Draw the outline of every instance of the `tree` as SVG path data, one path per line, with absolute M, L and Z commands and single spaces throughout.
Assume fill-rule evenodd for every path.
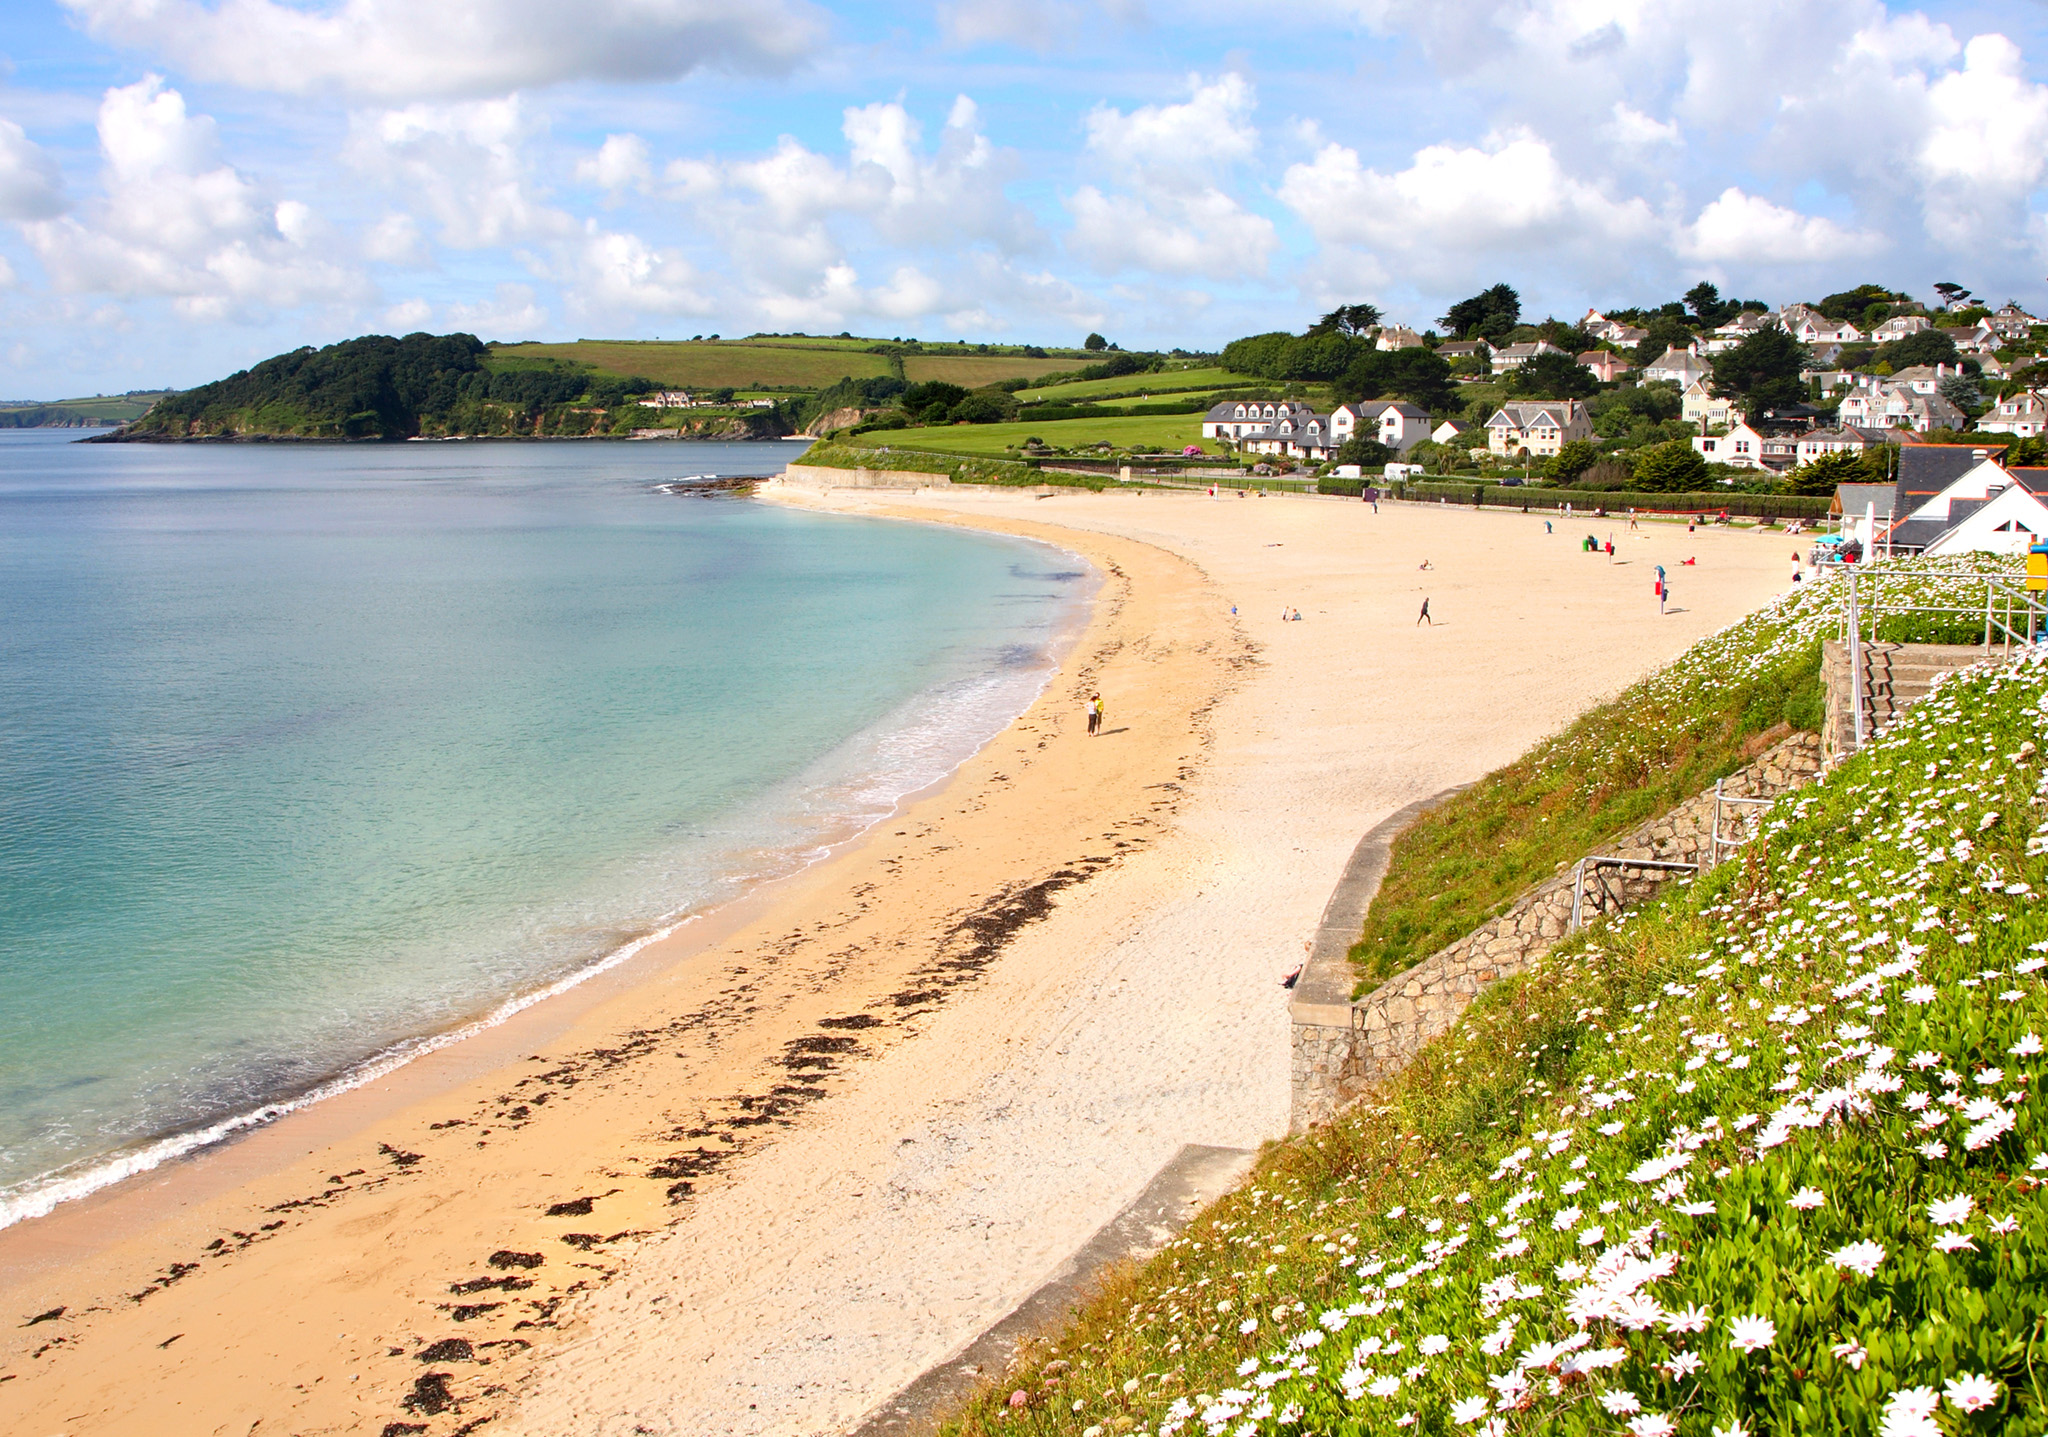
M 1975 381 L 1965 374 L 1955 374 L 1942 378 L 1937 387 L 1937 392 L 1959 409 L 1967 413 L 1976 413 L 1985 403 L 1985 398 Z
M 1856 320 L 1864 317 L 1873 306 L 1881 306 L 1910 301 L 1910 296 L 1880 285 L 1867 283 L 1851 289 L 1828 295 L 1815 306 L 1823 315 L 1836 320 Z
M 1367 301 L 1338 307 L 1322 317 L 1308 332 L 1311 336 L 1334 333 L 1357 337 L 1381 324 L 1382 314 L 1378 307 Z
M 922 422 L 941 422 L 952 408 L 967 397 L 968 392 L 964 387 L 940 381 L 910 385 L 901 396 L 901 408 L 914 420 Z
M 1962 302 L 1971 296 L 1971 291 L 1950 281 L 1934 284 L 1933 289 L 1940 297 L 1945 308 L 1952 310 L 1960 306 Z
M 1539 354 L 1509 373 L 1510 386 L 1516 393 L 1545 398 L 1581 399 L 1592 395 L 1598 388 L 1598 382 L 1590 371 L 1579 364 L 1573 356 L 1565 354 Z
M 1390 351 L 1364 348 L 1332 387 L 1339 400 L 1399 397 L 1436 412 L 1452 405 L 1454 387 L 1448 362 L 1430 349 L 1420 347 Z
M 1734 348 L 1712 357 L 1712 390 L 1717 396 L 1740 399 L 1746 413 L 1753 416 L 1804 401 L 1807 385 L 1801 374 L 1812 362 L 1811 352 L 1783 329 L 1772 326 L 1753 333 Z
M 1102 351 L 1109 347 L 1105 337 L 1098 333 L 1090 332 L 1084 341 L 1083 348 L 1088 351 Z
M 1376 439 L 1363 435 L 1356 435 L 1340 446 L 1334 454 L 1334 463 L 1360 465 L 1362 470 L 1378 468 L 1397 457 L 1396 451 Z
M 1864 482 L 1869 478 L 1868 471 L 1857 454 L 1837 452 L 1820 456 L 1812 462 L 1800 465 L 1790 471 L 1786 480 L 1790 493 L 1807 496 L 1832 496 L 1841 484 Z
M 1682 320 L 1675 317 L 1665 316 L 1653 318 L 1647 326 L 1648 336 L 1638 344 L 1632 356 L 1632 363 L 1635 368 L 1641 369 L 1661 358 L 1668 349 L 1675 347 L 1683 348 L 1691 345 L 1695 337 L 1693 329 Z
M 1544 467 L 1544 474 L 1548 479 L 1567 485 L 1588 471 L 1601 457 L 1598 445 L 1589 440 L 1573 440 L 1563 444 L 1557 453 L 1549 458 Z
M 1712 328 L 1727 322 L 1739 311 L 1739 302 L 1721 300 L 1717 286 L 1708 281 L 1703 280 L 1686 292 L 1682 301 L 1703 327 Z
M 1707 481 L 1707 463 L 1687 439 L 1678 439 L 1643 449 L 1637 457 L 1635 472 L 1636 487 L 1647 492 L 1668 493 L 1694 492 Z
M 1480 337 L 1498 341 L 1520 323 L 1520 303 L 1518 293 L 1506 283 L 1499 283 L 1472 297 L 1454 304 L 1438 323 L 1461 339 Z
M 1888 364 L 1893 371 L 1916 365 L 1954 364 L 1959 361 L 1959 355 L 1952 337 L 1941 329 L 1927 329 L 1880 346 L 1875 352 L 1872 363 Z

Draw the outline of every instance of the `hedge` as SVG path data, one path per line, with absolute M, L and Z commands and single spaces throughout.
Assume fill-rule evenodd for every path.
M 1700 513 L 1775 519 L 1823 519 L 1829 514 L 1831 496 L 1768 495 L 1730 492 L 1664 494 L 1639 491 L 1587 491 L 1531 486 L 1505 486 L 1466 481 L 1425 480 L 1408 482 L 1398 488 L 1402 497 L 1427 502 L 1439 500 L 1461 504 L 1560 510 L 1568 504 L 1576 510 L 1608 509 L 1611 514 L 1633 509 L 1643 513 Z

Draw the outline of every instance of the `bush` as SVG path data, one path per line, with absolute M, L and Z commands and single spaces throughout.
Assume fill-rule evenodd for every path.
M 1591 441 L 1575 440 L 1561 444 L 1559 451 L 1545 462 L 1543 471 L 1546 478 L 1567 484 L 1583 475 L 1600 460 L 1599 447 Z
M 1706 460 L 1692 446 L 1689 440 L 1679 439 L 1648 448 L 1638 454 L 1634 470 L 1635 484 L 1638 489 L 1652 493 L 1679 493 L 1698 490 L 1707 478 Z

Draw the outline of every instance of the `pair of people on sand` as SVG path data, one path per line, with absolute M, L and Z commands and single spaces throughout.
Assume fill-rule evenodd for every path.
M 1086 705 L 1088 735 L 1092 737 L 1099 735 L 1104 709 L 1100 693 L 1092 693 Z

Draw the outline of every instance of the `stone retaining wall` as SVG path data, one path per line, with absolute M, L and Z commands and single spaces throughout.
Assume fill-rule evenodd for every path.
M 1521 895 L 1506 912 L 1360 999 L 1338 1006 L 1324 1001 L 1293 1004 L 1291 1125 L 1294 1132 L 1330 1119 L 1340 1108 L 1401 1067 L 1429 1040 L 1446 1029 L 1485 984 L 1522 972 L 1568 932 L 1573 908 L 1574 866 Z M 1598 855 L 1711 865 L 1716 796 L 1710 789 L 1594 852 Z M 1820 736 L 1796 732 L 1723 782 L 1722 792 L 1729 797 L 1770 798 L 1810 782 L 1821 770 Z M 1583 919 L 1632 907 L 1682 872 L 1588 871 L 1581 900 Z M 1762 809 L 1741 804 L 1722 810 L 1722 836 L 1746 835 Z M 1336 972 L 1304 973 L 1296 988 L 1326 995 L 1341 978 Z
M 782 482 L 796 488 L 819 490 L 834 488 L 902 488 L 951 487 L 952 481 L 948 474 L 864 468 L 847 469 L 790 462 L 779 477 Z

